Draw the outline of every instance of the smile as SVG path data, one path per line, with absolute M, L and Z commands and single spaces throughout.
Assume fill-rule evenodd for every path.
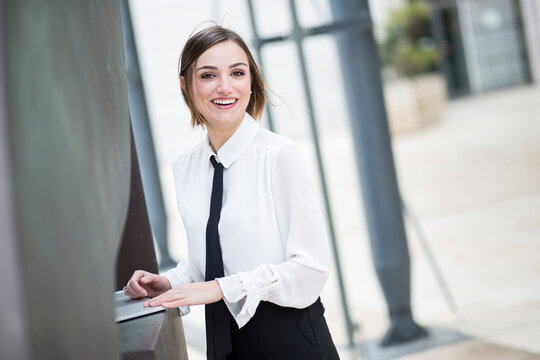
M 238 100 L 236 99 L 216 99 L 211 101 L 217 105 L 230 105 L 236 102 Z

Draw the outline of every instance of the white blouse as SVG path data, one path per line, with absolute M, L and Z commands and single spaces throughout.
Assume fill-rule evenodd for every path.
M 268 301 L 281 306 L 304 308 L 312 304 L 320 295 L 327 279 L 330 265 L 329 243 L 323 215 L 320 208 L 319 198 L 309 177 L 299 150 L 290 140 L 260 127 L 252 117 L 247 114 L 231 138 L 218 150 L 217 159 L 224 165 L 223 186 L 223 202 L 220 221 L 218 226 L 223 259 L 225 277 L 217 279 L 221 287 L 226 305 L 240 327 L 246 324 L 254 315 L 260 301 Z M 180 155 L 173 166 L 178 206 L 185 225 L 188 242 L 189 260 L 179 263 L 177 267 L 163 274 L 170 282 L 173 287 L 183 283 L 204 281 L 205 266 L 206 228 L 209 212 L 213 173 L 210 157 L 215 155 L 207 140 Z

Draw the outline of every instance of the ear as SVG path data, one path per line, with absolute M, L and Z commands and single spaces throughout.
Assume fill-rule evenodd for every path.
M 182 90 L 186 91 L 185 90 L 185 83 L 184 76 L 180 76 L 180 83 Z

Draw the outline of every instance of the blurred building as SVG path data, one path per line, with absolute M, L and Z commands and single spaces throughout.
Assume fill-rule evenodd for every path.
M 447 82 L 448 92 L 451 97 L 503 88 L 540 81 L 540 2 L 536 0 L 429 0 L 432 10 L 433 32 L 440 45 L 443 56 L 442 69 Z

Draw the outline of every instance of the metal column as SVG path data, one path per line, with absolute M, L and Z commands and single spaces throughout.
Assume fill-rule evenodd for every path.
M 410 262 L 398 188 L 384 103 L 377 50 L 373 35 L 372 29 L 350 28 L 335 35 L 337 42 L 342 71 L 348 75 L 343 77 L 345 87 L 358 168 L 362 191 L 373 260 L 376 272 L 387 303 L 391 321 L 391 325 L 382 341 L 382 347 L 415 339 L 426 335 L 425 331 L 413 321 L 410 305 Z M 367 0 L 341 0 L 330 2 L 334 21 L 343 21 L 354 17 L 369 16 L 369 8 Z

